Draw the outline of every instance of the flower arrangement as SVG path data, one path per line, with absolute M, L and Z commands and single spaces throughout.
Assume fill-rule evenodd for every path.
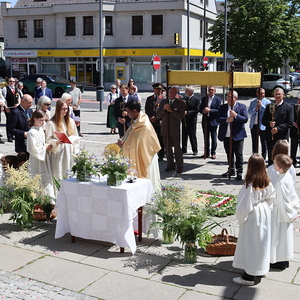
M 120 150 L 121 150 L 119 146 L 115 144 L 109 144 L 105 149 L 104 155 L 105 159 L 104 163 L 100 166 L 99 171 L 100 171 L 102 175 L 108 175 L 108 185 L 116 185 L 116 182 L 124 180 L 127 176 L 127 172 L 130 166 L 129 161 L 128 159 L 121 155 L 120 154 Z
M 83 150 L 81 150 L 79 154 L 76 155 L 74 160 L 74 164 L 71 169 L 74 175 L 76 172 L 76 177 L 78 181 L 85 181 L 91 177 L 93 175 L 98 175 L 98 171 L 96 167 L 98 163 L 96 158 L 93 154 L 89 154 L 84 148 Z
M 147 205 L 146 210 L 147 214 L 158 215 L 160 220 L 152 223 L 151 228 L 156 227 L 163 230 L 166 230 L 173 233 L 176 239 L 180 241 L 183 244 L 190 243 L 194 244 L 197 242 L 200 247 L 205 247 L 207 242 L 211 240 L 211 230 L 219 224 L 212 220 L 208 212 L 205 199 L 197 197 L 197 191 L 186 185 L 173 184 L 164 186 L 161 193 L 156 194 L 152 202 Z
M 43 196 L 43 189 L 41 185 L 41 176 L 39 175 L 31 176 L 28 171 L 28 164 L 27 162 L 17 170 L 12 167 L 8 167 L 6 171 L 6 181 L 5 179 L 6 186 L 0 187 L 0 198 L 2 202 L 0 207 L 1 213 L 11 210 L 13 211 L 12 215 L 10 219 L 17 223 L 17 224 L 23 228 L 27 228 L 33 225 L 34 219 L 34 206 L 37 204 L 41 204 L 45 205 L 53 200 L 51 197 L 47 197 Z

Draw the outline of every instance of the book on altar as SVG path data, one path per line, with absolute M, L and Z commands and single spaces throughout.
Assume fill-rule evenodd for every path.
M 62 143 L 65 143 L 72 144 L 77 141 L 81 139 L 83 137 L 76 136 L 74 135 L 68 136 L 64 133 L 60 132 L 54 132 L 58 139 L 62 141 Z

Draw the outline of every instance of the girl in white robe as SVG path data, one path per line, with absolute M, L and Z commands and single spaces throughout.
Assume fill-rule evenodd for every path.
M 29 165 L 28 170 L 31 175 L 41 174 L 41 184 L 44 189 L 44 194 L 55 198 L 53 183 L 51 175 L 50 162 L 48 153 L 54 146 L 45 143 L 45 134 L 43 128 L 45 121 L 45 113 L 41 110 L 36 110 L 33 114 L 30 120 L 30 124 L 31 128 L 28 133 L 27 138 L 27 150 L 30 155 L 29 158 Z
M 280 140 L 278 141 L 277 141 L 273 148 L 272 153 L 272 161 L 274 162 L 275 156 L 278 154 L 284 154 L 288 155 L 289 151 L 289 144 L 287 140 Z M 274 164 L 272 164 L 267 168 L 267 172 L 269 176 L 274 187 L 275 187 L 279 177 L 279 173 L 274 169 Z M 288 171 L 292 177 L 294 184 L 296 183 L 296 172 L 294 166 L 292 165 Z
M 79 140 L 75 141 L 71 144 L 67 143 L 63 143 L 56 135 L 55 132 L 60 132 L 64 133 L 69 137 L 78 137 L 76 126 L 74 120 L 70 118 L 69 113 L 68 105 L 59 99 L 56 103 L 56 107 L 54 116 L 51 119 L 46 125 L 45 131 L 46 135 L 46 142 L 54 146 L 50 152 L 50 161 L 51 165 L 52 177 L 60 179 L 66 178 L 67 174 L 73 166 L 74 162 L 74 154 L 77 154 L 79 151 Z
M 275 191 L 266 172 L 265 163 L 263 157 L 258 154 L 253 154 L 249 159 L 247 172 L 245 178 L 245 182 L 238 195 L 238 201 L 236 211 L 238 222 L 240 226 L 236 250 L 233 261 L 233 267 L 245 270 L 241 277 L 232 278 L 234 283 L 244 285 L 253 285 L 259 282 L 259 277 L 263 276 L 269 271 L 270 257 L 271 227 L 271 209 L 270 207 L 275 199 Z
M 270 268 L 277 269 L 283 270 L 289 267 L 289 260 L 293 259 L 294 255 L 293 250 L 293 221 L 297 216 L 299 208 L 299 199 L 295 190 L 294 183 L 288 170 L 289 170 L 292 165 L 292 160 L 288 155 L 282 154 L 275 155 L 274 164 L 274 168 L 279 174 L 279 176 L 275 187 L 276 191 L 276 199 L 273 207 L 271 221 L 272 228 L 271 241 L 271 254 L 270 261 L 271 263 Z

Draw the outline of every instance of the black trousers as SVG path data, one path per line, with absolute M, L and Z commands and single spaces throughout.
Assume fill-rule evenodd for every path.
M 209 157 L 210 152 L 212 156 L 213 155 L 216 155 L 217 141 L 217 127 L 219 126 L 211 126 L 209 117 L 207 117 L 207 121 L 205 125 L 203 122 L 204 118 L 202 119 L 202 123 L 203 135 L 206 139 L 206 145 L 205 143 L 206 150 L 205 148 L 206 154 L 206 156 Z M 210 146 L 210 137 L 211 139 L 211 149 Z M 206 130 L 207 134 L 205 134 L 205 130 Z M 204 127 L 207 126 L 207 128 Z
M 297 155 L 297 151 L 299 143 L 299 136 L 297 132 L 297 130 L 291 129 L 290 132 L 290 139 L 291 137 L 290 144 L 290 155 L 293 161 L 293 164 L 296 165 L 297 161 L 296 157 Z
M 197 122 L 193 121 L 195 120 L 190 121 L 187 119 L 182 121 L 182 150 L 183 152 L 187 152 L 187 146 L 188 138 L 189 138 L 191 145 L 193 153 L 198 152 L 197 142 L 196 131 Z
M 258 131 L 258 126 L 256 123 L 251 130 L 252 146 L 252 153 L 258 153 L 258 150 L 259 148 L 257 134 L 258 136 L 257 129 Z M 259 136 L 261 144 L 261 155 L 262 155 L 264 159 L 266 159 L 267 149 L 267 144 L 265 135 L 265 131 L 260 130 L 259 132 Z
M 235 166 L 237 171 L 238 172 L 236 173 L 241 175 L 243 172 L 243 153 L 244 139 L 237 141 L 232 140 L 232 145 L 231 162 L 231 166 L 229 166 L 229 169 L 232 172 L 234 172 L 234 157 L 235 159 Z M 229 165 L 230 151 L 230 138 L 225 137 L 224 142 L 224 147 L 227 155 L 228 165 Z
M 10 112 L 7 112 L 4 110 L 6 118 L 6 131 L 7 139 L 12 139 L 13 137 L 13 135 L 8 132 L 8 124 L 10 113 Z M 10 108 L 10 111 L 11 111 L 16 108 Z
M 80 117 L 80 110 L 73 110 L 75 116 Z M 79 135 L 80 133 L 80 126 L 81 125 L 77 126 L 77 129 Z
M 154 127 L 154 129 L 157 135 L 157 137 L 159 141 L 161 148 L 162 149 L 158 152 L 158 156 L 161 160 L 163 158 L 165 154 L 164 143 L 163 136 L 162 138 L 161 132 L 161 128 L 159 125 L 158 127 Z

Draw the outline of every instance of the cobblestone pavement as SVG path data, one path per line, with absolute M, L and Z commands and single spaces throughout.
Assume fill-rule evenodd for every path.
M 93 297 L 83 294 L 52 285 L 47 284 L 40 282 L 4 271 L 0 269 L 0 299 L 32 299 L 53 300 L 51 299 L 60 300 L 95 300 L 99 298 Z

